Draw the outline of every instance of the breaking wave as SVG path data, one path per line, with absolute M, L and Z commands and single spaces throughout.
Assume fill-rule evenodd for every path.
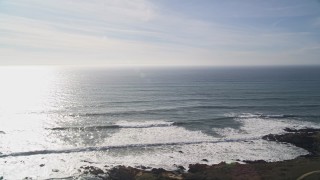
M 119 121 L 117 123 L 109 125 L 105 125 L 87 126 L 77 126 L 61 127 L 47 128 L 45 129 L 52 130 L 92 130 L 109 129 L 128 128 L 142 128 L 161 127 L 165 127 L 170 126 L 174 124 L 174 122 L 158 121 L 153 121 L 137 122 Z
M 41 150 L 22 152 L 17 152 L 6 154 L 0 154 L 0 158 L 2 158 L 12 156 L 12 157 L 23 156 L 37 155 L 44 154 L 51 154 L 70 153 L 85 152 L 100 151 L 104 151 L 112 149 L 136 148 L 143 147 L 167 146 L 174 145 L 186 145 L 197 144 L 214 143 L 233 142 L 250 141 L 260 139 L 258 138 L 244 138 L 240 139 L 231 139 L 211 140 L 194 141 L 178 142 L 158 143 L 134 144 L 118 145 L 111 146 L 87 147 L 86 147 L 67 149 L 47 150 Z

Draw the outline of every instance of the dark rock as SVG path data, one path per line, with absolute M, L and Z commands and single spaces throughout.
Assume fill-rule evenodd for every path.
M 85 162 L 91 164 L 96 163 L 91 161 L 85 160 L 81 160 L 81 162 Z
M 302 155 L 299 157 L 310 158 L 314 158 L 318 156 L 314 154 L 305 154 L 307 155 Z
M 167 171 L 162 168 L 154 168 L 150 171 L 154 174 L 160 174 L 165 172 Z
M 278 135 L 270 134 L 263 137 L 264 140 L 274 141 L 278 142 L 289 143 L 301 148 L 308 150 L 312 155 L 320 155 L 320 129 L 314 129 L 308 128 L 299 130 L 286 128 L 285 130 L 291 133 L 282 134 Z
M 174 164 L 174 165 L 177 169 L 174 171 L 181 174 L 182 172 L 183 174 L 185 170 L 186 170 L 183 166 Z M 168 172 L 169 172 L 169 171 L 168 170 Z
M 134 180 L 137 173 L 141 171 L 137 170 L 139 169 L 135 169 L 131 167 L 120 166 L 116 166 L 118 167 L 113 168 L 108 172 L 110 179 L 119 180 Z
M 179 153 L 183 153 L 183 151 L 178 151 Z
M 3 131 L 0 131 L 0 134 L 7 134 Z
M 45 166 L 45 164 L 41 164 L 38 166 L 43 167 Z
M 184 173 L 186 169 L 182 166 L 180 166 L 182 165 L 178 166 L 176 164 L 177 170 L 174 171 L 180 174 Z
M 140 165 L 141 166 L 135 166 L 135 168 L 142 169 L 142 170 L 151 169 L 152 167 Z
M 59 170 L 57 169 L 52 169 L 52 172 L 59 172 Z
M 109 178 L 108 174 L 100 174 L 96 176 L 103 180 L 109 180 L 108 176 Z
M 200 161 L 208 162 L 208 160 L 207 159 L 203 159 Z
M 196 163 L 198 164 L 191 164 L 190 163 L 188 172 L 193 173 L 195 173 L 203 171 L 207 169 L 208 165 L 204 164 L 200 164 Z
M 105 172 L 99 168 L 92 166 L 82 166 L 79 168 L 84 169 L 83 173 L 86 174 L 90 174 L 95 175 L 102 174 Z
M 283 130 L 287 132 L 296 132 L 297 130 L 296 129 L 288 128 L 284 128 Z
M 32 178 L 30 177 L 26 177 L 22 180 L 32 180 Z
M 248 160 L 244 160 L 241 162 L 244 162 L 248 164 L 262 163 L 268 163 L 266 161 L 262 160 L 252 160 L 254 161 Z
M 143 170 L 147 169 L 147 167 L 142 165 L 138 166 L 135 167 Z
M 287 132 L 299 133 L 303 133 L 304 132 L 309 133 L 313 133 L 320 132 L 320 129 L 308 128 L 300 129 L 286 128 L 283 130 Z

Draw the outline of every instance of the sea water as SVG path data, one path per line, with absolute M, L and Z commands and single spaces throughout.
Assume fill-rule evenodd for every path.
M 241 162 L 241 160 L 255 160 L 278 161 L 291 159 L 309 152 L 292 145 L 262 140 L 262 136 L 272 133 L 283 133 L 285 128 L 320 127 L 320 67 L 290 67 L 179 67 L 163 67 L 159 68 L 149 67 L 98 68 L 70 67 L 0 67 L 0 176 L 10 179 L 29 177 L 36 178 L 60 178 L 79 175 L 78 168 L 84 165 L 91 165 L 105 169 L 111 168 L 118 165 L 160 167 L 171 170 L 182 164 L 186 169 L 190 163 L 216 164 L 222 161 L 231 162 Z

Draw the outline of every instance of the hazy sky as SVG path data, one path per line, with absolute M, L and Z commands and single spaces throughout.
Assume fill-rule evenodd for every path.
M 64 65 L 275 65 L 320 64 L 320 1 L 312 0 L 149 0 L 0 0 L 0 65 L 47 65 L 51 64 Z

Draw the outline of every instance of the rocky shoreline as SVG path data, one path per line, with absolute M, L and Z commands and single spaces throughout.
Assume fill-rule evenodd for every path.
M 263 137 L 264 140 L 280 142 L 281 143 L 289 143 L 309 151 L 308 155 L 298 157 L 292 160 L 277 162 L 266 162 L 262 160 L 254 161 L 242 161 L 246 164 L 234 163 L 228 164 L 224 162 L 212 165 L 202 164 L 190 164 L 187 171 L 184 166 L 177 166 L 176 171 L 170 171 L 160 168 L 154 168 L 141 166 L 135 167 L 118 166 L 106 171 L 93 166 L 84 166 L 79 169 L 82 175 L 78 178 L 88 179 L 95 178 L 93 179 L 135 180 L 133 179 L 141 180 L 154 179 L 152 180 L 179 179 L 227 179 L 297 179 L 320 178 L 320 129 L 314 129 L 310 128 L 302 129 L 292 129 L 286 128 L 284 134 L 270 134 Z
M 320 129 L 307 128 L 303 129 L 295 129 L 285 128 L 286 133 L 282 134 L 270 134 L 262 137 L 264 140 L 271 141 L 275 141 L 281 143 L 289 143 L 306 150 L 310 153 L 290 160 L 275 162 L 267 162 L 263 160 L 251 161 L 240 161 L 233 163 L 229 163 L 222 162 L 218 164 L 211 165 L 203 164 L 191 164 L 187 167 L 177 165 L 175 171 L 168 171 L 164 169 L 141 166 L 133 167 L 121 166 L 117 166 L 110 169 L 107 166 L 103 169 L 90 165 L 81 166 L 78 170 L 80 175 L 76 177 L 73 176 L 61 178 L 50 178 L 53 179 L 75 179 L 126 180 L 163 180 L 184 179 L 188 180 L 195 179 L 224 179 L 277 179 L 320 179 Z M 60 170 L 53 169 L 52 172 L 56 172 Z M 204 159 L 201 161 L 205 162 L 208 160 Z M 0 176 L 0 180 L 5 178 Z M 24 179 L 33 179 L 28 177 L 27 177 Z
M 279 135 L 270 134 L 263 137 L 264 140 L 275 141 L 285 143 L 289 143 L 301 148 L 305 149 L 311 153 L 306 156 L 319 156 L 320 154 L 320 139 L 319 132 L 320 134 L 320 129 L 315 129 L 309 128 L 296 130 L 296 129 L 285 128 L 284 130 L 289 133 L 287 133 Z

